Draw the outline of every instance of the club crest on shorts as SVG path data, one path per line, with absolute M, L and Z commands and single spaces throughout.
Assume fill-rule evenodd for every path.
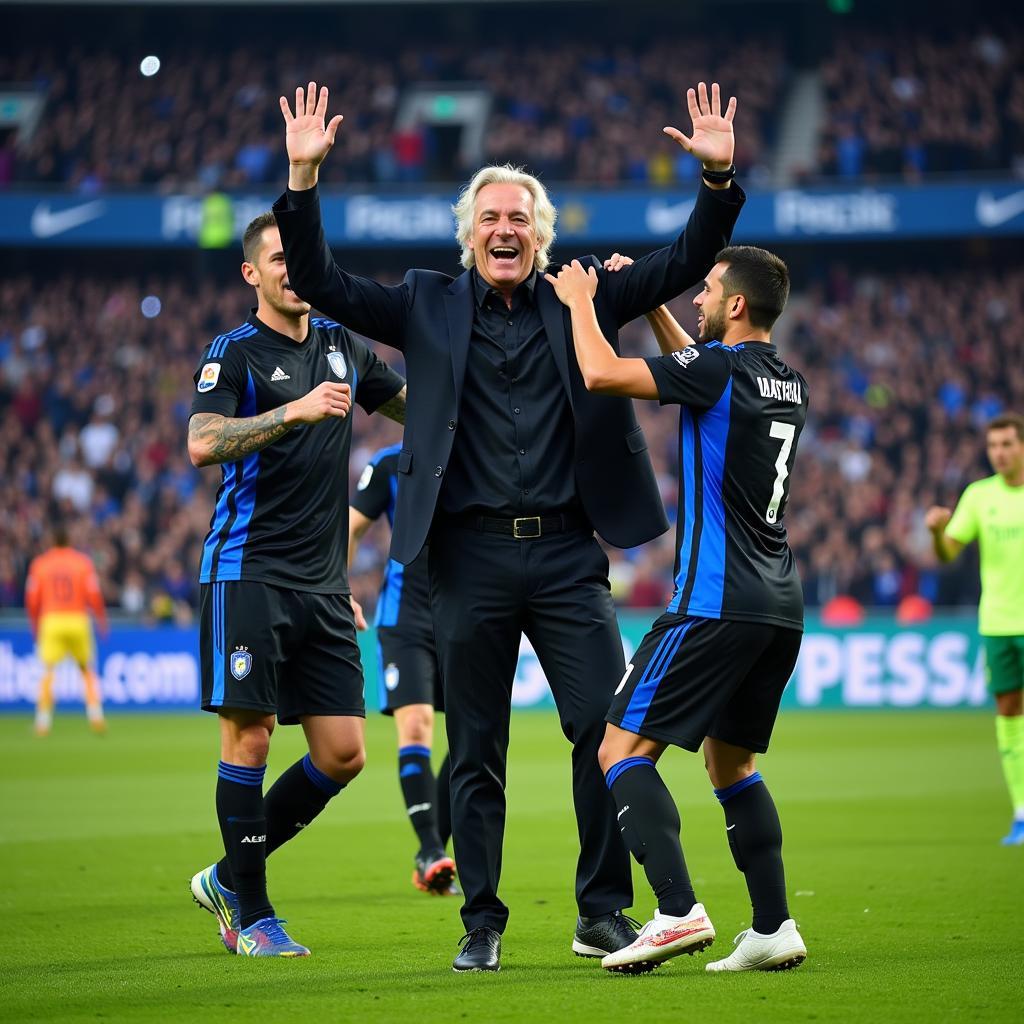
M 240 680 L 247 676 L 251 670 L 252 664 L 252 657 L 248 650 L 243 647 L 239 647 L 231 654 L 230 669 L 232 674 L 236 679 Z
M 347 365 L 343 353 L 331 350 L 327 354 L 327 359 L 331 370 L 338 378 L 345 378 L 347 371 Z
M 384 679 L 385 685 L 388 691 L 392 691 L 396 689 L 399 683 L 399 670 L 397 664 L 391 663 L 386 666 L 384 673 Z

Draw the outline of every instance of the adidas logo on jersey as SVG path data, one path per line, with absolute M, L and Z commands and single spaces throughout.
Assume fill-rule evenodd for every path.
M 270 381 L 273 382 L 291 380 L 290 376 L 283 371 L 281 367 L 277 366 L 270 377 Z

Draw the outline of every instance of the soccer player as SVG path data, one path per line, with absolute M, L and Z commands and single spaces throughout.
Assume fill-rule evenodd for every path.
M 69 545 L 67 530 L 62 524 L 53 529 L 54 546 L 33 560 L 29 569 L 26 587 L 26 608 L 37 644 L 38 657 L 45 669 L 38 692 L 35 720 L 35 733 L 43 738 L 51 732 L 54 705 L 53 683 L 56 666 L 69 655 L 77 664 L 83 677 L 87 718 L 91 729 L 98 734 L 106 731 L 99 682 L 95 670 L 95 651 L 93 635 L 88 613 L 91 608 L 103 635 L 107 632 L 106 612 L 95 569 L 90 558 Z
M 394 717 L 398 741 L 398 775 L 407 813 L 420 845 L 414 858 L 413 885 L 420 891 L 443 895 L 454 894 L 455 864 L 444 850 L 451 834 L 449 780 L 451 763 L 447 753 L 435 779 L 431 764 L 435 711 L 443 711 L 444 705 L 431 619 L 426 547 L 408 567 L 389 558 L 377 604 L 375 619 L 378 650 L 378 681 L 382 713 Z M 376 451 L 361 475 L 349 512 L 349 565 L 353 563 L 360 539 L 383 513 L 393 525 L 398 485 L 397 460 L 402 445 L 395 445 Z
M 241 326 L 216 338 L 205 350 L 194 378 L 196 388 L 188 430 L 188 451 L 194 466 L 221 465 L 222 480 L 200 564 L 202 708 L 219 716 L 221 744 L 215 800 L 226 856 L 193 877 L 190 888 L 197 903 L 216 915 L 225 947 L 246 956 L 305 956 L 309 951 L 286 934 L 267 895 L 265 857 L 306 827 L 365 764 L 363 680 L 347 577 L 346 559 L 351 402 L 404 422 L 405 382 L 358 339 L 334 321 L 310 317 L 310 307 L 290 289 L 280 238 L 271 213 L 256 218 L 244 231 L 242 277 L 256 290 L 257 306 Z M 276 724 L 301 724 L 310 751 L 277 779 L 264 798 L 262 790 L 271 736 Z
M 1024 708 L 1021 703 L 1024 686 L 1024 416 L 1008 413 L 991 420 L 986 429 L 987 456 L 996 473 L 967 487 L 954 511 L 935 505 L 926 512 L 926 525 L 931 532 L 936 556 L 943 562 L 952 561 L 966 545 L 976 540 L 979 544 L 981 585 L 979 631 L 984 645 L 988 686 L 996 701 L 996 731 L 998 747 L 1013 808 L 1013 819 L 1009 833 L 1001 840 L 1004 845 L 1024 845 Z
M 804 625 L 801 586 L 783 522 L 796 446 L 806 415 L 808 396 L 804 378 L 778 357 L 770 332 L 788 297 L 789 277 L 785 264 L 770 252 L 744 245 L 721 250 L 694 301 L 702 345 L 684 345 L 670 354 L 644 359 L 620 359 L 603 336 L 592 304 L 598 276 L 575 261 L 550 280 L 571 314 L 578 363 L 588 390 L 681 405 L 678 546 L 674 594 L 666 610 L 640 644 L 613 697 L 599 759 L 615 803 L 622 836 L 646 874 L 659 903 L 654 916 L 630 945 L 603 958 L 603 967 L 638 973 L 679 954 L 696 952 L 712 944 L 716 933 L 690 882 L 680 842 L 678 809 L 657 770 L 657 761 L 670 743 L 695 752 L 703 744 L 706 767 L 726 817 L 726 832 L 735 862 L 746 878 L 754 919 L 728 958 L 707 965 L 710 971 L 781 969 L 802 963 L 807 951 L 787 908 L 780 822 L 772 799 L 755 764 L 755 754 L 767 749 L 782 693 L 796 663 Z

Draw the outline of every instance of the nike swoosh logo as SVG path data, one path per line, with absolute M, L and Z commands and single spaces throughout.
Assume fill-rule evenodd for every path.
M 996 227 L 1024 213 L 1024 191 L 1019 191 L 997 199 L 990 192 L 986 191 L 979 194 L 976 203 L 976 215 L 979 223 L 986 227 Z
M 653 233 L 677 233 L 686 223 L 695 205 L 695 200 L 687 200 L 674 204 L 668 204 L 661 200 L 655 200 L 648 205 L 645 216 L 647 229 Z
M 726 831 L 729 831 L 735 828 L 737 826 L 735 824 L 727 826 Z
M 49 202 L 41 202 L 35 208 L 31 216 L 30 228 L 34 236 L 41 239 L 50 238 L 67 232 L 102 216 L 105 211 L 105 201 L 95 200 L 84 204 L 57 211 L 52 211 Z

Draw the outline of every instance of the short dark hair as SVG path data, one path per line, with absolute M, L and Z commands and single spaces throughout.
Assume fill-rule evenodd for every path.
M 986 434 L 993 430 L 1008 428 L 1015 428 L 1018 439 L 1024 441 L 1024 416 L 1010 412 L 999 414 L 988 422 L 986 429 Z
M 246 262 L 255 263 L 258 257 L 262 242 L 263 233 L 266 228 L 277 225 L 273 212 L 267 211 L 254 218 L 246 228 L 242 239 L 243 257 Z
M 52 537 L 54 546 L 60 547 L 64 547 L 68 546 L 69 540 L 69 533 L 67 525 L 63 522 L 55 522 L 52 528 Z
M 746 300 L 749 319 L 752 326 L 766 330 L 771 328 L 782 312 L 788 299 L 790 287 L 789 271 L 784 261 L 773 253 L 761 248 L 743 245 L 726 247 L 717 253 L 716 261 L 729 264 L 721 278 L 725 295 L 743 295 Z

